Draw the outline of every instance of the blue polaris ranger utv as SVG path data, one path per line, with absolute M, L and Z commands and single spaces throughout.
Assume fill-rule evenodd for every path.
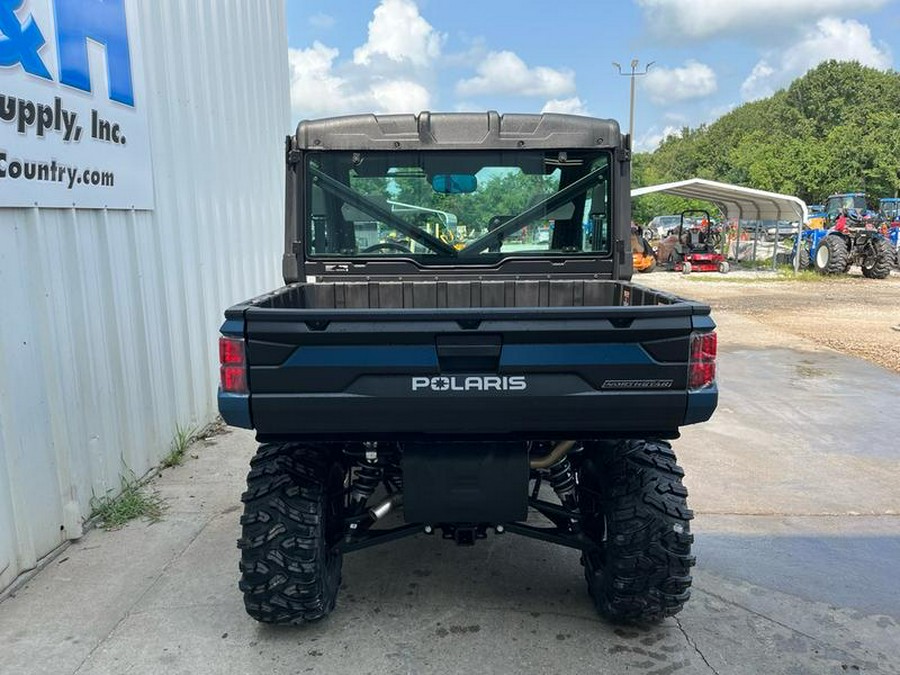
M 716 335 L 709 307 L 630 283 L 630 141 L 613 121 L 566 115 L 432 114 L 416 115 L 362 115 L 302 122 L 286 146 L 286 214 L 283 287 L 230 308 L 222 325 L 220 411 L 230 425 L 255 429 L 260 446 L 249 472 L 242 519 L 240 586 L 249 615 L 266 623 L 300 623 L 321 619 L 335 608 L 344 554 L 407 536 L 433 534 L 466 546 L 499 532 L 521 535 L 579 550 L 589 591 L 600 613 L 615 622 L 650 623 L 678 613 L 689 597 L 693 559 L 687 492 L 670 443 L 682 426 L 707 421 L 716 407 Z

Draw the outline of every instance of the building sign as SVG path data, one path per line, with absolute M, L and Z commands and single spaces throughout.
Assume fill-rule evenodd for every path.
M 140 36 L 136 23 L 137 13 L 133 0 L 0 0 L 0 207 L 19 206 L 152 209 L 154 194 Z

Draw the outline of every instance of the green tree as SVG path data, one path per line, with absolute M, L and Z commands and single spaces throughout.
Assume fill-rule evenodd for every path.
M 900 193 L 900 73 L 879 71 L 853 62 L 826 61 L 769 98 L 744 104 L 713 122 L 695 129 L 687 128 L 663 141 L 654 153 L 634 156 L 633 184 L 640 186 L 700 177 L 799 196 L 808 202 L 818 202 L 834 192 L 866 190 L 872 199 Z M 675 212 L 677 202 L 648 197 L 635 201 L 634 212 L 641 221 L 664 212 Z

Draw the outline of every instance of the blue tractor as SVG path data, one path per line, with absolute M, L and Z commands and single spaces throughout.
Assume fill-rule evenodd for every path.
M 828 234 L 828 230 L 817 228 L 815 229 L 805 229 L 801 234 L 799 241 L 795 239 L 794 245 L 790 260 L 792 266 L 794 262 L 794 257 L 798 255 L 798 247 L 799 249 L 799 269 L 808 269 L 813 267 L 812 251 L 816 251 L 821 240 Z
M 826 202 L 827 224 L 829 228 L 819 240 L 814 249 L 813 264 L 818 272 L 828 275 L 845 274 L 854 263 L 859 265 L 865 278 L 886 279 L 895 262 L 894 252 L 889 241 L 879 230 L 876 214 L 867 210 L 864 193 L 831 195 Z
M 799 240 L 795 238 L 790 259 L 792 267 L 799 250 L 799 269 L 808 269 L 813 267 L 812 253 L 816 250 L 819 243 L 827 232 L 827 217 L 825 204 L 811 204 L 807 206 L 808 216 Z
M 881 198 L 879 201 L 879 215 L 894 253 L 894 265 L 900 268 L 900 198 Z

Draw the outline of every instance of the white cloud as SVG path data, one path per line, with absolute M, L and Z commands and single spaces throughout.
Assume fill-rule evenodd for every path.
M 661 130 L 657 127 L 652 127 L 634 140 L 634 149 L 638 152 L 652 152 L 656 150 L 663 141 L 670 136 L 676 136 L 680 135 L 680 127 L 668 125 Z
M 569 98 L 563 99 L 551 99 L 546 102 L 541 111 L 543 113 L 547 112 L 571 114 L 576 115 L 589 115 L 585 102 L 577 96 Z
M 717 91 L 717 81 L 715 72 L 707 65 L 690 59 L 682 67 L 672 68 L 652 68 L 644 78 L 644 88 L 655 103 L 675 102 L 705 97 Z
M 382 113 L 405 112 L 415 113 L 432 108 L 433 101 L 429 88 L 435 77 L 435 63 L 440 55 L 444 36 L 437 32 L 420 14 L 416 0 L 381 0 L 369 21 L 366 43 L 354 49 L 352 59 L 341 57 L 339 50 L 317 41 L 309 47 L 289 50 L 292 110 L 300 118 L 369 112 Z M 310 22 L 326 28 L 335 20 L 322 12 L 310 17 Z
M 892 64 L 892 56 L 888 45 L 874 43 L 868 26 L 855 20 L 844 20 L 828 17 L 821 20 L 798 41 L 788 48 L 767 54 L 755 66 L 742 85 L 741 94 L 745 100 L 754 100 L 768 96 L 794 79 L 825 60 L 853 61 L 882 70 L 890 68 Z
M 339 55 L 339 50 L 328 47 L 317 41 L 308 49 L 289 49 L 289 59 L 292 109 L 299 117 L 314 117 L 363 112 L 417 112 L 430 108 L 431 101 L 428 89 L 420 83 L 402 76 L 391 78 L 375 75 L 364 69 L 348 69 L 346 74 L 337 74 L 334 63 Z
M 359 65 L 369 65 L 375 57 L 380 56 L 397 63 L 408 62 L 416 66 L 425 67 L 439 57 L 444 36 L 440 34 L 420 15 L 418 7 L 413 0 L 382 0 L 368 25 L 368 41 L 354 51 L 353 61 Z
M 371 86 L 368 94 L 373 101 L 372 110 L 383 112 L 410 112 L 417 113 L 430 108 L 430 95 L 428 90 L 420 84 L 412 81 L 400 80 L 375 81 Z
M 726 2 L 719 0 L 637 0 L 649 24 L 656 34 L 677 41 L 682 41 L 686 38 L 701 38 L 724 34 L 740 34 L 757 33 L 761 31 L 778 32 L 811 22 L 829 15 L 845 16 L 857 14 L 862 11 L 879 9 L 887 4 L 889 0 L 730 0 Z
M 337 49 L 330 48 L 317 41 L 308 49 L 289 49 L 289 64 L 291 83 L 291 99 L 293 109 L 319 113 L 329 109 L 333 103 L 341 99 L 345 83 L 344 79 L 334 74 L 332 70 L 333 63 L 339 54 Z
M 741 87 L 741 93 L 744 100 L 753 100 L 765 97 L 774 93 L 773 82 L 775 80 L 776 70 L 765 59 L 756 64 L 748 77 L 746 78 Z
M 575 79 L 574 72 L 567 70 L 561 70 L 540 66 L 531 68 L 517 55 L 511 51 L 489 52 L 477 68 L 477 76 L 459 81 L 456 88 L 459 95 L 466 96 L 485 94 L 506 94 L 555 98 L 575 93 Z
M 337 20 L 334 17 L 319 11 L 318 13 L 311 15 L 308 20 L 313 27 L 320 29 L 328 29 L 334 26 Z

